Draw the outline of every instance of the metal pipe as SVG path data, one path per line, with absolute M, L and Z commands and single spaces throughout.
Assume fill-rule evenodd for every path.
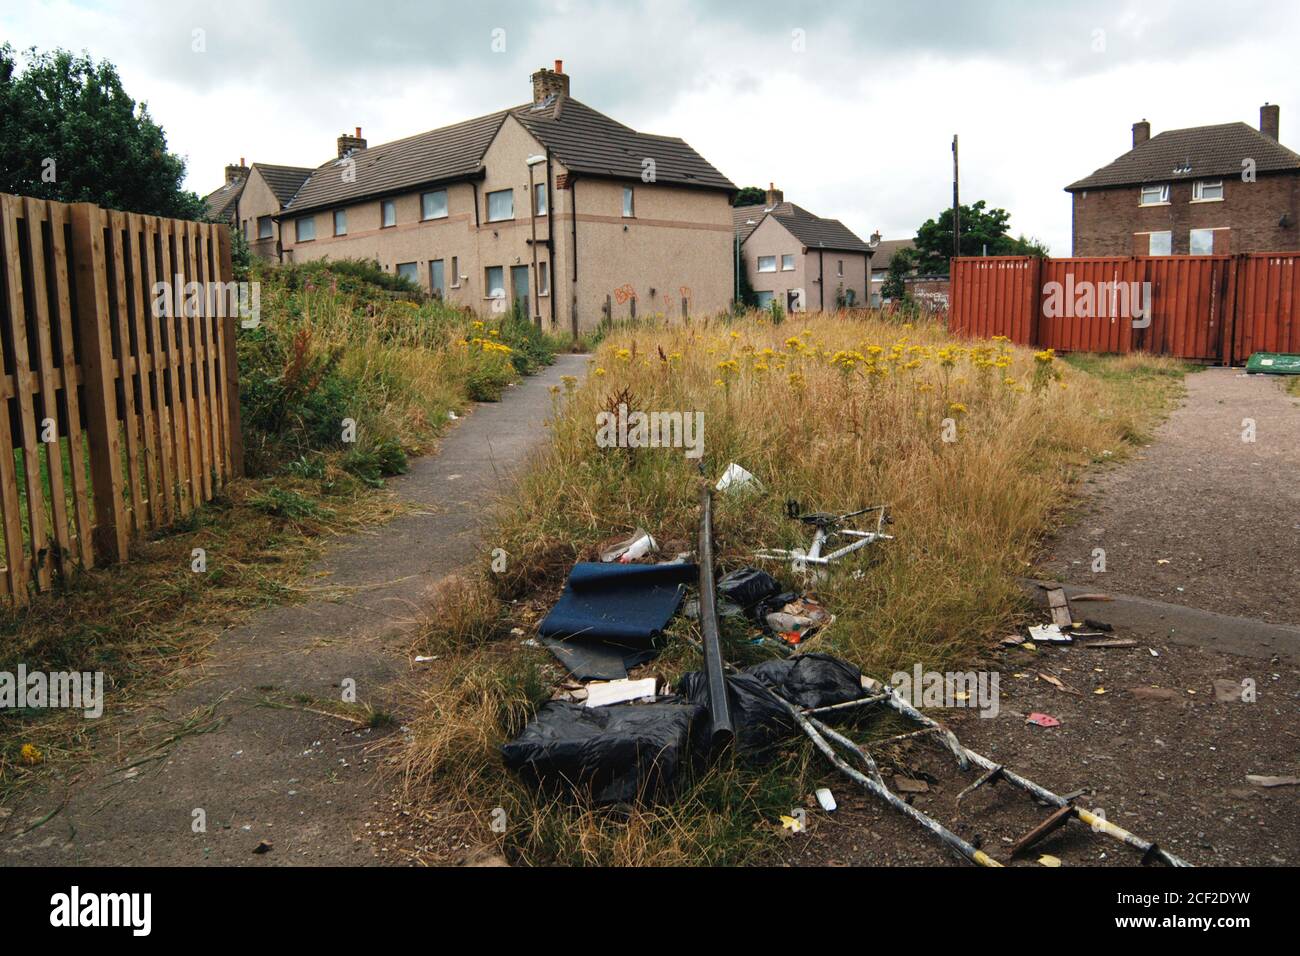
M 714 572 L 712 520 L 712 488 L 704 481 L 701 490 L 699 545 L 699 610 L 703 640 L 703 652 L 712 724 L 710 738 L 714 748 L 727 746 L 734 738 L 734 727 L 730 711 L 728 691 L 724 670 L 716 603 L 716 586 Z

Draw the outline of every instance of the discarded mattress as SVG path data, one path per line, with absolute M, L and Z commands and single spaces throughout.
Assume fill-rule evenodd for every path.
M 699 576 L 696 564 L 680 563 L 647 565 L 582 562 L 573 567 L 560 599 L 539 626 L 539 638 L 578 680 L 615 680 L 627 677 L 627 670 L 658 655 L 654 643 L 679 607 L 687 584 Z
M 533 784 L 563 783 L 573 787 L 589 787 L 594 800 L 601 803 L 649 800 L 670 795 L 674 781 L 693 753 L 707 708 L 675 699 L 648 704 L 620 704 L 591 708 L 564 701 L 547 701 L 517 738 L 501 747 L 505 765 Z

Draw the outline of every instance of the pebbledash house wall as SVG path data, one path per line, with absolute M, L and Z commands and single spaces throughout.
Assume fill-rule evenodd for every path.
M 534 184 L 550 179 L 547 215 L 536 217 L 538 267 L 534 270 L 527 159 L 547 151 L 513 116 L 507 116 L 483 158 L 483 180 L 430 185 L 391 197 L 396 204 L 396 225 L 382 228 L 380 197 L 347 204 L 347 236 L 333 236 L 333 208 L 316 211 L 316 239 L 297 243 L 294 213 L 284 213 L 281 235 L 285 262 L 335 258 L 374 258 L 389 272 L 406 262 L 416 262 L 420 285 L 430 291 L 430 261 L 443 259 L 447 302 L 488 316 L 497 307 L 486 289 L 486 269 L 502 266 L 508 303 L 514 298 L 511 267 L 527 267 L 530 316 L 539 310 L 543 327 L 559 332 L 591 330 L 602 321 L 608 295 L 613 319 L 632 313 L 679 316 L 684 293 L 691 313 L 708 314 L 726 309 L 731 297 L 731 221 L 727 192 L 639 182 L 578 177 L 565 184 L 569 171 L 556 159 L 533 166 Z M 488 222 L 487 193 L 505 189 L 513 190 L 514 219 Z M 446 188 L 448 216 L 421 222 L 421 193 Z M 622 217 L 623 186 L 634 187 L 634 217 Z M 549 294 L 534 296 L 543 262 L 550 265 Z M 577 277 L 575 281 L 572 200 L 577 202 Z M 554 262 L 545 240 L 554 238 Z M 452 273 L 452 257 L 458 260 L 457 276 Z
M 824 270 L 824 311 L 835 311 L 837 293 L 854 291 L 856 308 L 868 305 L 869 279 L 869 256 L 861 252 L 805 247 L 775 217 L 767 215 L 742 245 L 742 259 L 753 292 L 772 292 L 784 310 L 787 306 L 789 290 L 803 289 L 804 311 L 823 311 L 822 287 Z M 758 272 L 758 259 L 775 255 L 777 272 Z M 794 269 L 781 271 L 782 255 L 794 255 Z M 837 275 L 839 262 L 843 262 L 844 276 Z
M 277 243 L 281 226 L 273 219 L 271 225 L 271 239 L 258 239 L 258 221 L 261 216 L 277 216 L 280 211 L 280 202 L 263 178 L 259 167 L 254 164 L 237 204 L 237 226 L 247 239 L 252 253 L 263 258 L 273 260 L 279 256 Z
M 1224 198 L 1218 201 L 1192 201 L 1193 179 L 1171 182 L 1169 204 L 1139 206 L 1141 187 L 1136 185 L 1083 190 L 1073 193 L 1073 256 L 1146 255 L 1145 234 L 1170 230 L 1172 255 L 1189 255 L 1191 229 L 1215 229 L 1213 252 L 1219 254 L 1300 250 L 1300 175 L 1293 173 L 1260 173 L 1255 182 L 1243 182 L 1240 177 L 1223 176 Z M 1290 225 L 1279 225 L 1285 214 Z

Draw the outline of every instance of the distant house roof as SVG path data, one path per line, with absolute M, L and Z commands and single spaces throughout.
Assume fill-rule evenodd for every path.
M 204 197 L 207 217 L 210 221 L 219 222 L 228 221 L 232 216 L 237 202 L 246 183 L 246 179 L 240 178 L 225 184 L 221 187 Z
M 276 197 L 281 207 L 287 204 L 300 189 L 313 172 L 312 168 L 287 166 L 259 163 L 254 163 L 252 167 L 260 171 L 263 179 Z
M 646 159 L 654 160 L 654 182 L 735 191 L 734 185 L 681 139 L 636 132 L 570 97 L 554 97 L 537 104 L 527 104 L 355 152 L 355 175 L 344 181 L 342 160 L 332 160 L 316 169 L 286 207 L 285 212 L 297 212 L 351 202 L 369 196 L 398 192 L 423 185 L 481 176 L 483 157 L 507 116 L 513 116 L 573 174 L 642 180 Z
M 764 217 L 770 215 L 806 247 L 845 251 L 872 253 L 872 248 L 837 220 L 822 218 L 791 202 L 782 202 L 773 206 L 759 205 L 733 207 L 733 228 L 742 243 L 746 241 Z
M 1109 164 L 1066 187 L 1067 191 L 1141 184 L 1184 179 L 1240 175 L 1244 158 L 1254 160 L 1256 172 L 1300 171 L 1300 156 L 1265 134 L 1243 122 L 1223 124 L 1165 131 L 1138 145 Z
M 896 239 L 894 240 L 882 240 L 877 244 L 872 261 L 872 270 L 888 269 L 894 256 L 900 251 L 905 249 L 910 250 L 915 248 L 915 239 Z

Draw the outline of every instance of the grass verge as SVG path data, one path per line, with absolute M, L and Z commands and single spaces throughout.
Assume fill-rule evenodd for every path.
M 1062 359 L 996 342 L 954 342 L 940 327 L 826 315 L 776 325 L 752 315 L 733 322 L 612 331 L 593 357 L 590 378 L 557 394 L 552 444 L 499 510 L 496 535 L 487 543 L 509 555 L 505 569 L 463 586 L 452 627 L 436 606 L 420 645 L 438 656 L 419 687 L 422 708 L 400 762 L 406 799 L 460 829 L 460 843 L 495 844 L 517 863 L 739 863 L 766 851 L 781 832 L 777 817 L 804 803 L 813 781 L 826 772 L 800 743 L 778 753 L 765 766 L 715 765 L 669 805 L 599 808 L 579 794 L 534 793 L 504 771 L 498 752 L 565 675 L 543 650 L 520 645 L 555 598 L 573 560 L 591 556 L 599 543 L 644 526 L 668 554 L 691 548 L 697 525 L 698 464 L 672 448 L 600 448 L 595 442 L 597 414 L 626 403 L 630 411 L 702 411 L 704 419 L 703 475 L 715 477 L 733 460 L 759 477 L 764 493 L 720 496 L 715 521 L 721 571 L 744 565 L 758 547 L 807 547 L 805 527 L 784 517 L 784 501 L 795 498 L 805 510 L 845 511 L 884 501 L 892 507 L 895 540 L 843 565 L 817 591 L 837 618 L 808 648 L 843 656 L 879 677 L 919 663 L 928 670 L 976 660 L 1025 610 L 1017 579 L 1028 567 L 1040 538 L 1068 502 L 1079 473 L 1094 463 L 1117 460 L 1144 437 L 1180 391 L 1182 364 L 1143 357 Z M 671 679 L 699 666 L 694 623 L 678 618 L 648 671 Z M 761 654 L 743 628 L 727 629 L 727 658 L 742 664 Z M 495 807 L 505 811 L 504 833 L 488 828 Z M 777 575 L 795 585 L 787 567 Z

